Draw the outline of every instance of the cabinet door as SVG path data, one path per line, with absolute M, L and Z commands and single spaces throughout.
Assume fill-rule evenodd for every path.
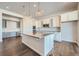
M 48 37 L 50 38 L 49 43 L 50 41 L 49 47 L 50 45 L 50 49 L 54 48 L 54 41 L 55 37 L 54 39 L 55 35 L 56 34 L 52 34 Z
M 54 34 L 50 34 L 52 35 L 45 36 L 44 38 L 45 42 L 44 40 L 44 47 L 45 45 L 44 49 L 46 49 L 44 51 L 46 56 L 53 48 L 54 46 Z
M 36 21 L 36 28 L 40 28 L 41 26 L 41 21 Z
M 70 21 L 78 20 L 78 11 L 71 11 L 73 12 L 69 12 L 61 15 L 61 22 L 65 22 Z
M 78 11 L 72 11 L 74 12 L 70 12 L 68 15 L 69 19 L 68 18 L 69 21 L 78 20 Z
M 69 21 L 68 20 L 68 13 L 64 13 L 66 14 L 62 14 L 61 17 L 61 22 Z
M 38 27 L 41 28 L 42 26 L 42 21 L 38 21 Z
M 53 17 L 53 27 L 60 27 L 60 16 L 55 16 L 57 17 Z
M 37 29 L 39 26 L 38 25 L 38 21 L 35 21 L 35 25 Z
M 44 19 L 43 22 L 43 24 L 49 24 L 50 23 L 50 19 Z
M 43 20 L 43 24 L 49 24 L 49 27 L 51 27 L 51 20 L 52 19 L 48 18 Z

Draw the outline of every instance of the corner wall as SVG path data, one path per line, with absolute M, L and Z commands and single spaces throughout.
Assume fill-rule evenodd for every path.
M 78 28 L 77 31 L 78 31 L 78 40 L 77 42 L 79 47 L 79 20 L 77 24 L 77 26 Z M 79 11 L 79 2 L 78 2 L 78 11 Z M 78 13 L 79 13 L 79 12 Z M 79 15 L 78 16 L 79 16 Z
M 23 27 L 22 31 L 23 29 L 23 34 L 31 34 L 33 32 L 32 28 L 34 20 L 33 18 L 28 17 L 24 17 L 23 21 L 23 25 L 22 29 Z
M 2 42 L 2 13 L 0 11 L 0 42 Z

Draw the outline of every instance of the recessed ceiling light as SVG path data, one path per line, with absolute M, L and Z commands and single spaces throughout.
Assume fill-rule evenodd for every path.
M 37 5 L 35 4 L 32 6 L 37 7 Z
M 6 8 L 9 9 L 8 5 Z

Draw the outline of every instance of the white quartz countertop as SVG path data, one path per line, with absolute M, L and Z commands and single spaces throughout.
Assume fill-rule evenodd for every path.
M 44 33 L 38 32 L 34 34 L 33 33 L 25 34 L 26 35 L 30 36 L 41 39 L 45 37 L 43 36 L 46 36 L 54 33 Z

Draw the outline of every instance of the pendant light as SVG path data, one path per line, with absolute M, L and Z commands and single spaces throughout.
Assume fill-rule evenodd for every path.
M 37 10 L 36 15 L 37 16 L 42 16 L 43 15 L 43 11 L 44 10 L 40 9 L 40 2 L 38 2 Z
M 29 12 L 28 16 L 31 17 L 31 16 L 30 12 L 31 14 L 30 6 L 30 1 L 29 3 L 29 7 L 28 14 Z

